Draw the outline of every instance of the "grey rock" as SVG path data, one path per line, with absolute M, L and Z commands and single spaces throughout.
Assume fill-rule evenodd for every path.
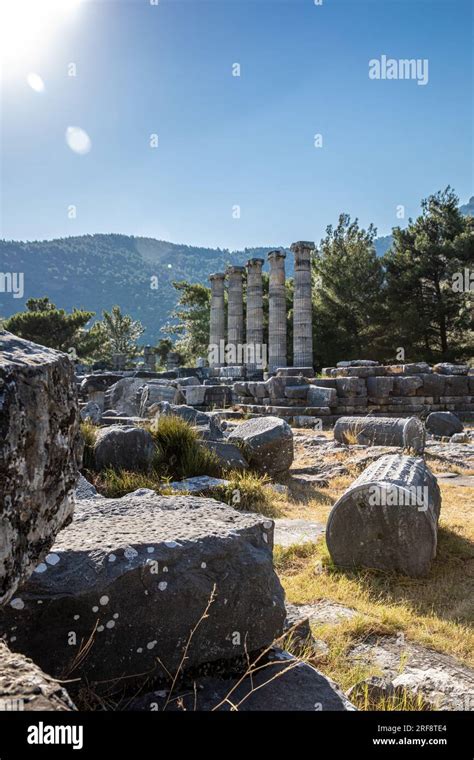
M 365 360 L 361 359 L 359 360 L 341 361 L 336 364 L 336 368 L 355 367 L 370 367 L 379 366 L 378 362 L 371 360 Z
M 276 368 L 275 372 L 278 377 L 288 377 L 292 378 L 297 377 L 303 377 L 310 378 L 314 377 L 314 367 L 283 367 L 281 368 Z
M 199 411 L 190 406 L 184 404 L 180 405 L 176 405 L 165 402 L 158 403 L 157 415 L 158 417 L 162 415 L 174 415 L 182 418 L 189 423 L 193 425 L 209 425 L 209 415 L 205 412 Z
M 182 389 L 183 394 L 185 398 L 187 405 L 192 405 L 201 406 L 205 405 L 206 395 L 207 391 L 210 386 L 200 385 L 196 385 L 194 386 L 189 386 Z
M 81 502 L 82 515 L 60 533 L 49 560 L 39 567 L 22 589 L 17 599 L 0 612 L 0 639 L 16 627 L 15 649 L 31 657 L 47 672 L 55 676 L 86 677 L 89 683 L 105 680 L 108 691 L 113 679 L 156 671 L 157 676 L 164 676 L 158 658 L 171 673 L 175 673 L 191 630 L 199 622 L 215 588 L 215 596 L 206 619 L 201 621 L 189 647 L 185 668 L 225 659 L 233 659 L 266 647 L 281 635 L 285 616 L 284 593 L 272 564 L 273 521 L 258 515 L 240 512 L 216 500 L 190 496 L 165 496 L 131 494 L 120 499 L 95 499 Z M 77 662 L 78 653 L 92 635 L 93 644 L 86 657 Z M 75 633 L 75 643 L 71 644 L 71 632 Z
M 88 394 L 100 392 L 104 392 L 113 385 L 122 379 L 122 375 L 115 373 L 98 373 L 100 374 L 87 375 L 81 382 L 80 387 L 81 393 Z
M 221 678 L 210 676 L 197 679 L 195 695 L 193 682 L 177 689 L 166 709 L 172 711 L 182 709 L 174 698 L 179 697 L 185 710 L 210 711 L 216 708 L 220 711 L 227 711 L 231 709 L 229 703 L 224 701 L 231 691 L 229 698 L 239 712 L 308 711 L 318 712 L 355 710 L 354 706 L 335 683 L 310 665 L 298 660 L 288 653 L 275 647 L 270 652 L 264 667 L 252 675 L 252 680 L 248 676 L 236 687 L 243 675 L 238 673 L 232 678 Z M 160 690 L 137 698 L 127 708 L 133 710 L 153 711 L 164 709 L 168 692 Z
M 94 447 L 95 466 L 99 470 L 109 467 L 116 469 L 124 469 L 134 471 L 146 470 L 151 464 L 154 453 L 153 439 L 149 431 L 142 428 L 129 425 L 113 425 L 100 430 L 97 435 Z
M 307 381 L 303 377 L 282 375 L 280 376 L 272 376 L 264 383 L 265 389 L 265 396 L 262 398 L 268 397 L 272 400 L 284 398 L 286 388 L 291 386 L 292 387 L 301 386 L 303 389 L 308 387 Z
M 326 532 L 327 546 L 334 563 L 339 567 L 354 568 L 363 567 L 394 571 L 413 577 L 423 577 L 429 572 L 432 560 L 436 555 L 438 522 L 441 504 L 440 492 L 436 479 L 422 459 L 400 455 L 386 455 L 372 463 L 352 484 L 338 500 L 329 515 Z
M 298 399 L 307 399 L 308 391 L 311 386 L 287 386 L 284 391 L 285 397 L 291 399 L 297 398 Z
M 72 711 L 76 709 L 65 689 L 55 680 L 41 671 L 41 669 L 30 660 L 20 654 L 12 652 L 3 641 L 0 641 L 0 711 Z
M 431 373 L 431 369 L 429 365 L 425 362 L 419 362 L 417 363 L 411 363 L 403 365 L 403 373 L 409 375 L 417 375 L 425 373 Z
M 146 380 L 139 378 L 127 377 L 123 377 L 107 389 L 104 399 L 104 408 L 109 408 L 114 409 L 124 416 L 139 416 L 141 395 L 138 391 L 144 386 Z
M 325 529 L 324 525 L 316 522 L 303 519 L 277 518 L 275 521 L 274 544 L 286 547 L 297 544 L 301 544 L 309 542 L 315 542 L 319 536 L 323 534 Z
M 332 602 L 326 599 L 323 599 L 313 604 L 295 605 L 286 604 L 287 614 L 291 609 L 291 613 L 294 618 L 307 618 L 310 623 L 337 625 L 339 622 L 357 617 L 359 613 L 355 609 L 346 607 L 341 604 Z
M 248 464 L 242 453 L 241 449 L 233 443 L 226 441 L 207 440 L 203 442 L 203 445 L 211 451 L 212 451 L 217 458 L 219 463 L 223 468 L 242 471 L 248 469 Z
M 7 602 L 20 584 L 48 552 L 57 534 L 72 518 L 74 502 L 73 496 L 82 454 L 76 384 L 72 364 L 67 355 L 19 338 L 5 331 L 0 332 L 0 605 Z
M 94 401 L 89 401 L 81 408 L 80 412 L 80 416 L 83 421 L 88 421 L 96 425 L 100 423 L 102 415 L 101 407 Z
M 268 390 L 265 382 L 261 381 L 249 382 L 246 384 L 248 393 L 254 397 L 258 399 L 264 398 L 268 394 Z
M 455 414 L 446 410 L 445 412 L 433 412 L 428 415 L 425 425 L 427 430 L 431 433 L 438 436 L 451 436 L 457 433 L 463 432 L 463 424 Z
M 335 378 L 334 381 L 338 396 L 343 397 L 350 397 L 360 395 L 367 395 L 367 390 L 366 383 L 363 379 L 355 377 L 350 377 L 346 378 Z
M 368 395 L 378 397 L 388 397 L 393 390 L 394 386 L 394 377 L 367 377 L 367 387 Z
M 189 376 L 187 377 L 180 377 L 178 381 L 178 386 L 181 387 L 187 387 L 192 386 L 201 385 L 201 383 L 198 377 L 194 376 Z
M 101 417 L 105 418 L 120 417 L 121 413 L 116 410 L 112 409 L 107 409 L 102 413 Z
M 425 442 L 425 433 L 423 425 L 417 417 L 402 418 L 388 417 L 354 417 L 346 416 L 338 419 L 334 427 L 334 439 L 340 443 L 351 444 L 357 443 L 366 446 L 396 446 L 411 450 L 417 453 L 423 453 Z
M 316 424 L 316 418 L 312 416 L 308 415 L 296 415 L 293 419 L 293 426 L 300 428 L 314 428 Z
M 406 640 L 402 637 L 382 636 L 384 637 L 371 636 L 348 651 L 349 662 L 359 665 L 375 665 L 382 673 L 384 678 L 390 680 L 396 692 L 406 690 L 420 697 L 430 705 L 432 709 L 472 711 L 474 707 L 474 670 L 459 662 L 453 656 L 445 655 Z
M 407 376 L 408 377 L 402 376 L 392 378 L 394 385 L 394 396 L 408 396 L 415 395 L 416 391 L 423 386 L 423 379 L 417 375 Z
M 468 365 L 464 364 L 460 364 L 458 365 L 450 363 L 445 362 L 443 363 L 439 363 L 433 366 L 433 372 L 440 374 L 447 375 L 467 375 L 469 369 Z
M 318 407 L 333 406 L 337 406 L 337 393 L 335 389 L 323 387 L 319 387 L 311 384 L 312 385 L 308 385 L 307 398 L 307 402 L 308 406 Z
M 89 482 L 81 473 L 76 486 L 75 493 L 75 498 L 76 502 L 86 499 L 86 500 L 94 498 L 99 496 L 98 492 L 94 485 Z
M 140 417 L 149 417 L 152 413 L 153 406 L 161 402 L 167 402 L 174 405 L 179 400 L 180 392 L 170 383 L 174 381 L 161 381 L 144 385 L 141 391 L 140 399 L 138 409 Z
M 466 375 L 462 376 L 458 375 L 449 375 L 444 379 L 446 380 L 445 395 L 448 396 L 468 396 L 469 392 L 469 379 Z M 468 398 L 465 398 L 466 402 L 468 402 Z
M 384 700 L 389 700 L 395 697 L 397 692 L 391 680 L 387 678 L 376 676 L 375 675 L 358 682 L 347 691 L 347 696 L 351 699 L 362 698 L 373 710 L 375 705 L 380 708 L 380 703 Z
M 461 433 L 456 433 L 451 436 L 451 442 L 454 443 L 469 443 L 470 439 L 469 435 L 466 431 Z
M 211 477 L 206 475 L 202 476 L 196 476 L 177 481 L 170 482 L 169 487 L 176 491 L 181 491 L 195 494 L 207 492 L 222 487 L 229 485 L 229 481 L 225 479 Z
M 294 452 L 293 441 L 293 434 L 289 425 L 282 419 L 272 416 L 266 416 L 249 420 L 239 425 L 235 430 L 230 433 L 228 440 L 232 442 L 241 442 L 244 446 L 244 455 L 251 466 L 260 471 L 270 474 L 276 474 L 288 471 L 293 461 Z
M 424 373 L 419 375 L 423 382 L 423 392 L 425 396 L 432 397 L 438 397 L 444 395 L 446 384 L 446 379 L 443 375 L 434 373 L 428 374 Z

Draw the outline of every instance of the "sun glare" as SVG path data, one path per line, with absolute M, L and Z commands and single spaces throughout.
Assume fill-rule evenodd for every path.
M 73 17 L 82 0 L 1 0 L 0 7 L 0 57 L 3 62 L 10 63 L 20 62 L 30 56 L 43 52 L 51 42 L 55 32 L 62 23 Z

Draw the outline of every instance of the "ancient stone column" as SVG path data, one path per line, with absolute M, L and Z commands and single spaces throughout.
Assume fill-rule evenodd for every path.
M 246 342 L 248 357 L 246 364 L 248 371 L 252 372 L 258 369 L 263 369 L 262 362 L 265 358 L 263 343 L 263 300 L 262 267 L 265 260 L 258 258 L 252 258 L 247 263 L 247 299 L 246 322 Z
M 286 343 L 287 337 L 285 275 L 285 262 L 286 254 L 280 250 L 275 250 L 268 253 L 268 259 L 270 266 L 269 297 L 269 323 L 268 336 L 269 352 L 268 368 L 270 372 L 274 372 L 278 367 L 287 367 L 287 348 Z
M 314 242 L 301 241 L 291 244 L 291 250 L 295 256 L 294 273 L 293 327 L 293 367 L 313 367 L 312 325 L 312 298 L 311 275 L 311 252 L 315 247 Z
M 351 485 L 335 504 L 329 516 L 326 528 L 326 541 L 332 560 L 337 566 L 351 568 L 359 567 L 384 569 L 415 577 L 424 576 L 429 572 L 432 560 L 436 554 L 438 521 L 441 504 L 440 490 L 435 477 L 421 458 L 399 455 L 385 455 L 373 462 Z
M 351 444 L 355 443 L 366 446 L 396 446 L 420 454 L 424 451 L 425 439 L 425 433 L 423 423 L 416 417 L 404 418 L 382 417 L 352 417 L 346 416 L 338 419 L 334 427 L 334 439 L 340 443 Z
M 224 362 L 219 360 L 219 354 L 221 343 L 223 348 L 225 343 L 225 308 L 224 293 L 225 273 L 215 273 L 210 275 L 209 279 L 211 284 L 210 334 L 209 341 L 209 363 L 210 367 L 220 367 Z
M 243 275 L 245 268 L 241 266 L 229 266 L 226 272 L 228 279 L 228 318 L 227 323 L 228 331 L 227 342 L 229 354 L 227 363 L 231 365 L 237 365 L 242 364 L 242 347 L 244 343 L 244 323 L 243 300 Z
M 147 369 L 151 371 L 156 371 L 156 360 L 154 350 L 152 346 L 146 345 L 144 348 L 144 363 Z

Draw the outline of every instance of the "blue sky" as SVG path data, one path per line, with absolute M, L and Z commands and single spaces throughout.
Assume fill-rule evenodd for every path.
M 418 213 L 421 198 L 451 183 L 464 203 L 472 193 L 472 3 L 467 0 L 323 0 L 322 7 L 309 0 L 160 0 L 156 7 L 148 0 L 85 0 L 71 19 L 59 21 L 31 52 L 4 66 L 2 89 L 2 237 L 31 240 L 100 232 L 145 235 L 181 243 L 236 248 L 261 245 L 288 245 L 296 239 L 318 240 L 344 210 L 366 225 L 373 221 L 382 235 Z M 429 59 L 429 82 L 425 87 L 412 80 L 370 80 L 367 62 L 384 54 L 394 58 Z M 90 137 L 93 146 L 85 156 L 75 153 L 65 144 L 65 130 L 70 125 L 81 127 Z M 29 71 L 40 74 L 46 89 L 36 93 L 25 81 Z M 314 134 L 323 134 L 323 148 L 314 148 Z M 71 61 L 77 65 L 76 78 L 66 75 Z M 232 77 L 232 64 L 240 63 L 241 77 Z M 158 133 L 159 148 L 150 148 L 149 138 Z M 405 206 L 406 220 L 396 218 L 399 205 Z M 76 206 L 77 218 L 67 217 L 70 205 Z M 240 206 L 240 219 L 232 218 L 235 205 Z

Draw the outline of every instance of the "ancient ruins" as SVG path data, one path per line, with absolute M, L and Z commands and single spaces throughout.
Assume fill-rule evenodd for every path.
M 311 241 L 290 246 L 295 258 L 292 359 L 287 361 L 285 252 L 270 251 L 268 336 L 264 334 L 262 258 L 211 276 L 209 366 L 183 367 L 172 357 L 167 371 L 155 372 L 153 351 L 146 347 L 144 368 L 127 370 L 118 354 L 110 371 L 80 372 L 67 355 L 0 332 L 0 491 L 0 702 L 30 710 L 112 709 L 117 710 L 235 709 L 250 710 L 355 710 L 369 688 L 372 699 L 416 698 L 441 709 L 472 709 L 464 697 L 474 674 L 467 666 L 415 643 L 405 646 L 415 664 L 398 673 L 393 638 L 366 640 L 346 656 L 387 661 L 386 680 L 367 678 L 342 689 L 325 672 L 326 643 L 313 636 L 315 620 L 333 626 L 357 612 L 324 598 L 302 606 L 288 603 L 273 551 L 326 541 L 329 564 L 317 572 L 390 574 L 418 582 L 440 572 L 439 521 L 442 516 L 443 472 L 432 472 L 440 461 L 460 487 L 472 486 L 473 455 L 474 373 L 467 365 L 412 363 L 381 365 L 371 359 L 345 360 L 316 374 L 314 367 L 311 302 Z M 297 505 L 301 514 L 340 478 L 348 478 L 323 523 L 301 517 L 271 517 L 274 504 Z M 175 419 L 183 426 L 174 449 L 166 449 L 167 441 Z M 255 478 L 248 492 L 242 477 Z M 258 665 L 270 669 L 268 683 Z M 266 506 L 254 506 L 255 492 Z

